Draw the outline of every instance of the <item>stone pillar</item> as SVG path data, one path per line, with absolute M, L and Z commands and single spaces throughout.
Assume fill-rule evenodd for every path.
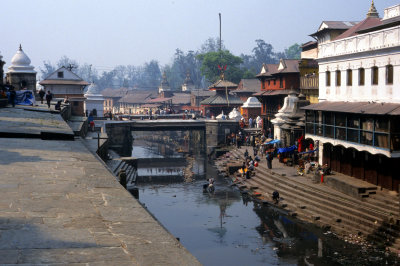
M 318 162 L 321 166 L 322 165 L 323 159 L 323 145 L 322 141 L 318 141 L 319 145 L 318 143 Z
M 131 156 L 132 152 L 133 136 L 132 138 L 131 127 L 131 122 L 128 123 L 106 123 L 105 127 L 109 140 L 109 148 L 112 149 L 116 150 L 123 156 L 127 156 L 127 157 Z

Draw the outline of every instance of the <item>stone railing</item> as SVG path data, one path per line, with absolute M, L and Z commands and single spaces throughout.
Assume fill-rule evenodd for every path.
M 396 26 L 391 28 L 358 35 L 356 36 L 338 40 L 327 43 L 321 44 L 319 46 L 318 58 L 320 59 L 335 56 L 364 52 L 386 48 L 392 47 L 400 45 L 400 26 Z
M 319 87 L 319 80 L 318 76 L 312 76 L 310 77 L 300 77 L 300 89 L 318 89 Z

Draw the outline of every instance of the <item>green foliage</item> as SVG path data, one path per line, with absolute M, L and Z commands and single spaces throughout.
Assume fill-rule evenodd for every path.
M 233 82 L 238 83 L 242 77 L 243 73 L 239 66 L 243 61 L 241 58 L 232 54 L 227 50 L 221 50 L 223 51 L 211 52 L 197 55 L 197 58 L 201 61 L 201 65 L 200 69 L 202 74 L 204 75 L 209 82 L 213 83 L 220 79 L 220 75 L 221 71 L 219 70 L 218 66 L 222 67 L 227 66 L 225 73 L 225 79 Z
M 222 42 L 222 50 L 219 52 L 219 38 L 209 38 L 195 51 L 191 51 L 185 52 L 177 48 L 170 64 L 165 65 L 162 69 L 166 72 L 167 78 L 172 89 L 179 90 L 186 77 L 188 71 L 197 89 L 207 87 L 206 80 L 211 83 L 220 79 L 220 72 L 218 65 L 222 66 L 228 65 L 225 74 L 225 79 L 237 83 L 243 78 L 254 78 L 259 73 L 263 63 L 278 63 L 280 58 L 296 59 L 300 58 L 301 49 L 299 44 L 295 43 L 283 52 L 275 52 L 271 44 L 267 43 L 262 39 L 255 40 L 255 46 L 250 55 L 242 54 L 238 57 L 229 52 Z M 99 74 L 95 67 L 86 63 L 79 65 L 77 61 L 64 56 L 53 65 L 50 61 L 43 61 L 43 66 L 39 67 L 42 79 L 46 78 L 49 74 L 53 73 L 56 69 L 62 66 L 69 67 L 71 64 L 74 68 L 71 70 L 88 82 L 94 81 L 101 88 L 135 87 L 144 89 L 151 88 L 156 88 L 160 85 L 161 79 L 161 68 L 159 64 L 156 60 L 152 60 L 142 65 L 137 66 L 131 65 L 120 65 L 113 68 L 109 68 Z
M 285 49 L 285 57 L 288 59 L 300 59 L 301 57 L 301 46 L 297 43 L 294 44 L 289 47 L 290 48 Z

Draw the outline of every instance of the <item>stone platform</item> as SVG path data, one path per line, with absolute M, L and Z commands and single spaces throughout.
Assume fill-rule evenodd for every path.
M 59 264 L 136 265 L 201 265 L 193 256 L 142 207 L 116 180 L 100 161 L 84 146 L 81 140 L 70 141 L 60 140 L 45 140 L 38 138 L 14 138 L 10 134 L 6 139 L 3 134 L 0 143 L 0 264 L 44 264 L 48 265 Z M 28 111 L 12 108 L 0 109 L 0 132 L 19 133 L 24 131 L 36 135 L 45 130 L 51 132 L 73 132 L 54 114 L 43 112 Z M 31 114 L 25 118 L 26 112 Z

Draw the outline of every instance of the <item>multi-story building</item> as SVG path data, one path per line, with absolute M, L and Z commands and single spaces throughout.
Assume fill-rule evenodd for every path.
M 120 105 L 119 101 L 122 97 L 126 96 L 129 92 L 129 88 L 118 88 L 120 89 L 105 88 L 101 93 L 104 99 L 104 113 L 112 114 L 116 114 L 120 112 L 119 107 L 120 109 Z
M 327 164 L 335 171 L 364 180 L 373 184 L 392 190 L 399 190 L 400 174 L 396 170 L 400 162 L 400 17 L 400 5 L 393 6 L 385 9 L 383 19 L 380 19 L 372 1 L 366 18 L 332 40 L 318 39 L 319 87 L 319 103 L 305 107 L 306 111 L 306 137 L 319 142 L 319 157 L 320 163 Z
M 318 44 L 315 40 L 304 44 L 301 46 L 302 50 L 301 55 L 301 59 L 299 63 L 300 79 L 300 91 L 306 98 L 310 103 L 318 103 L 318 89 L 319 85 L 318 64 L 316 60 L 318 53 L 317 54 L 318 47 L 317 49 Z

